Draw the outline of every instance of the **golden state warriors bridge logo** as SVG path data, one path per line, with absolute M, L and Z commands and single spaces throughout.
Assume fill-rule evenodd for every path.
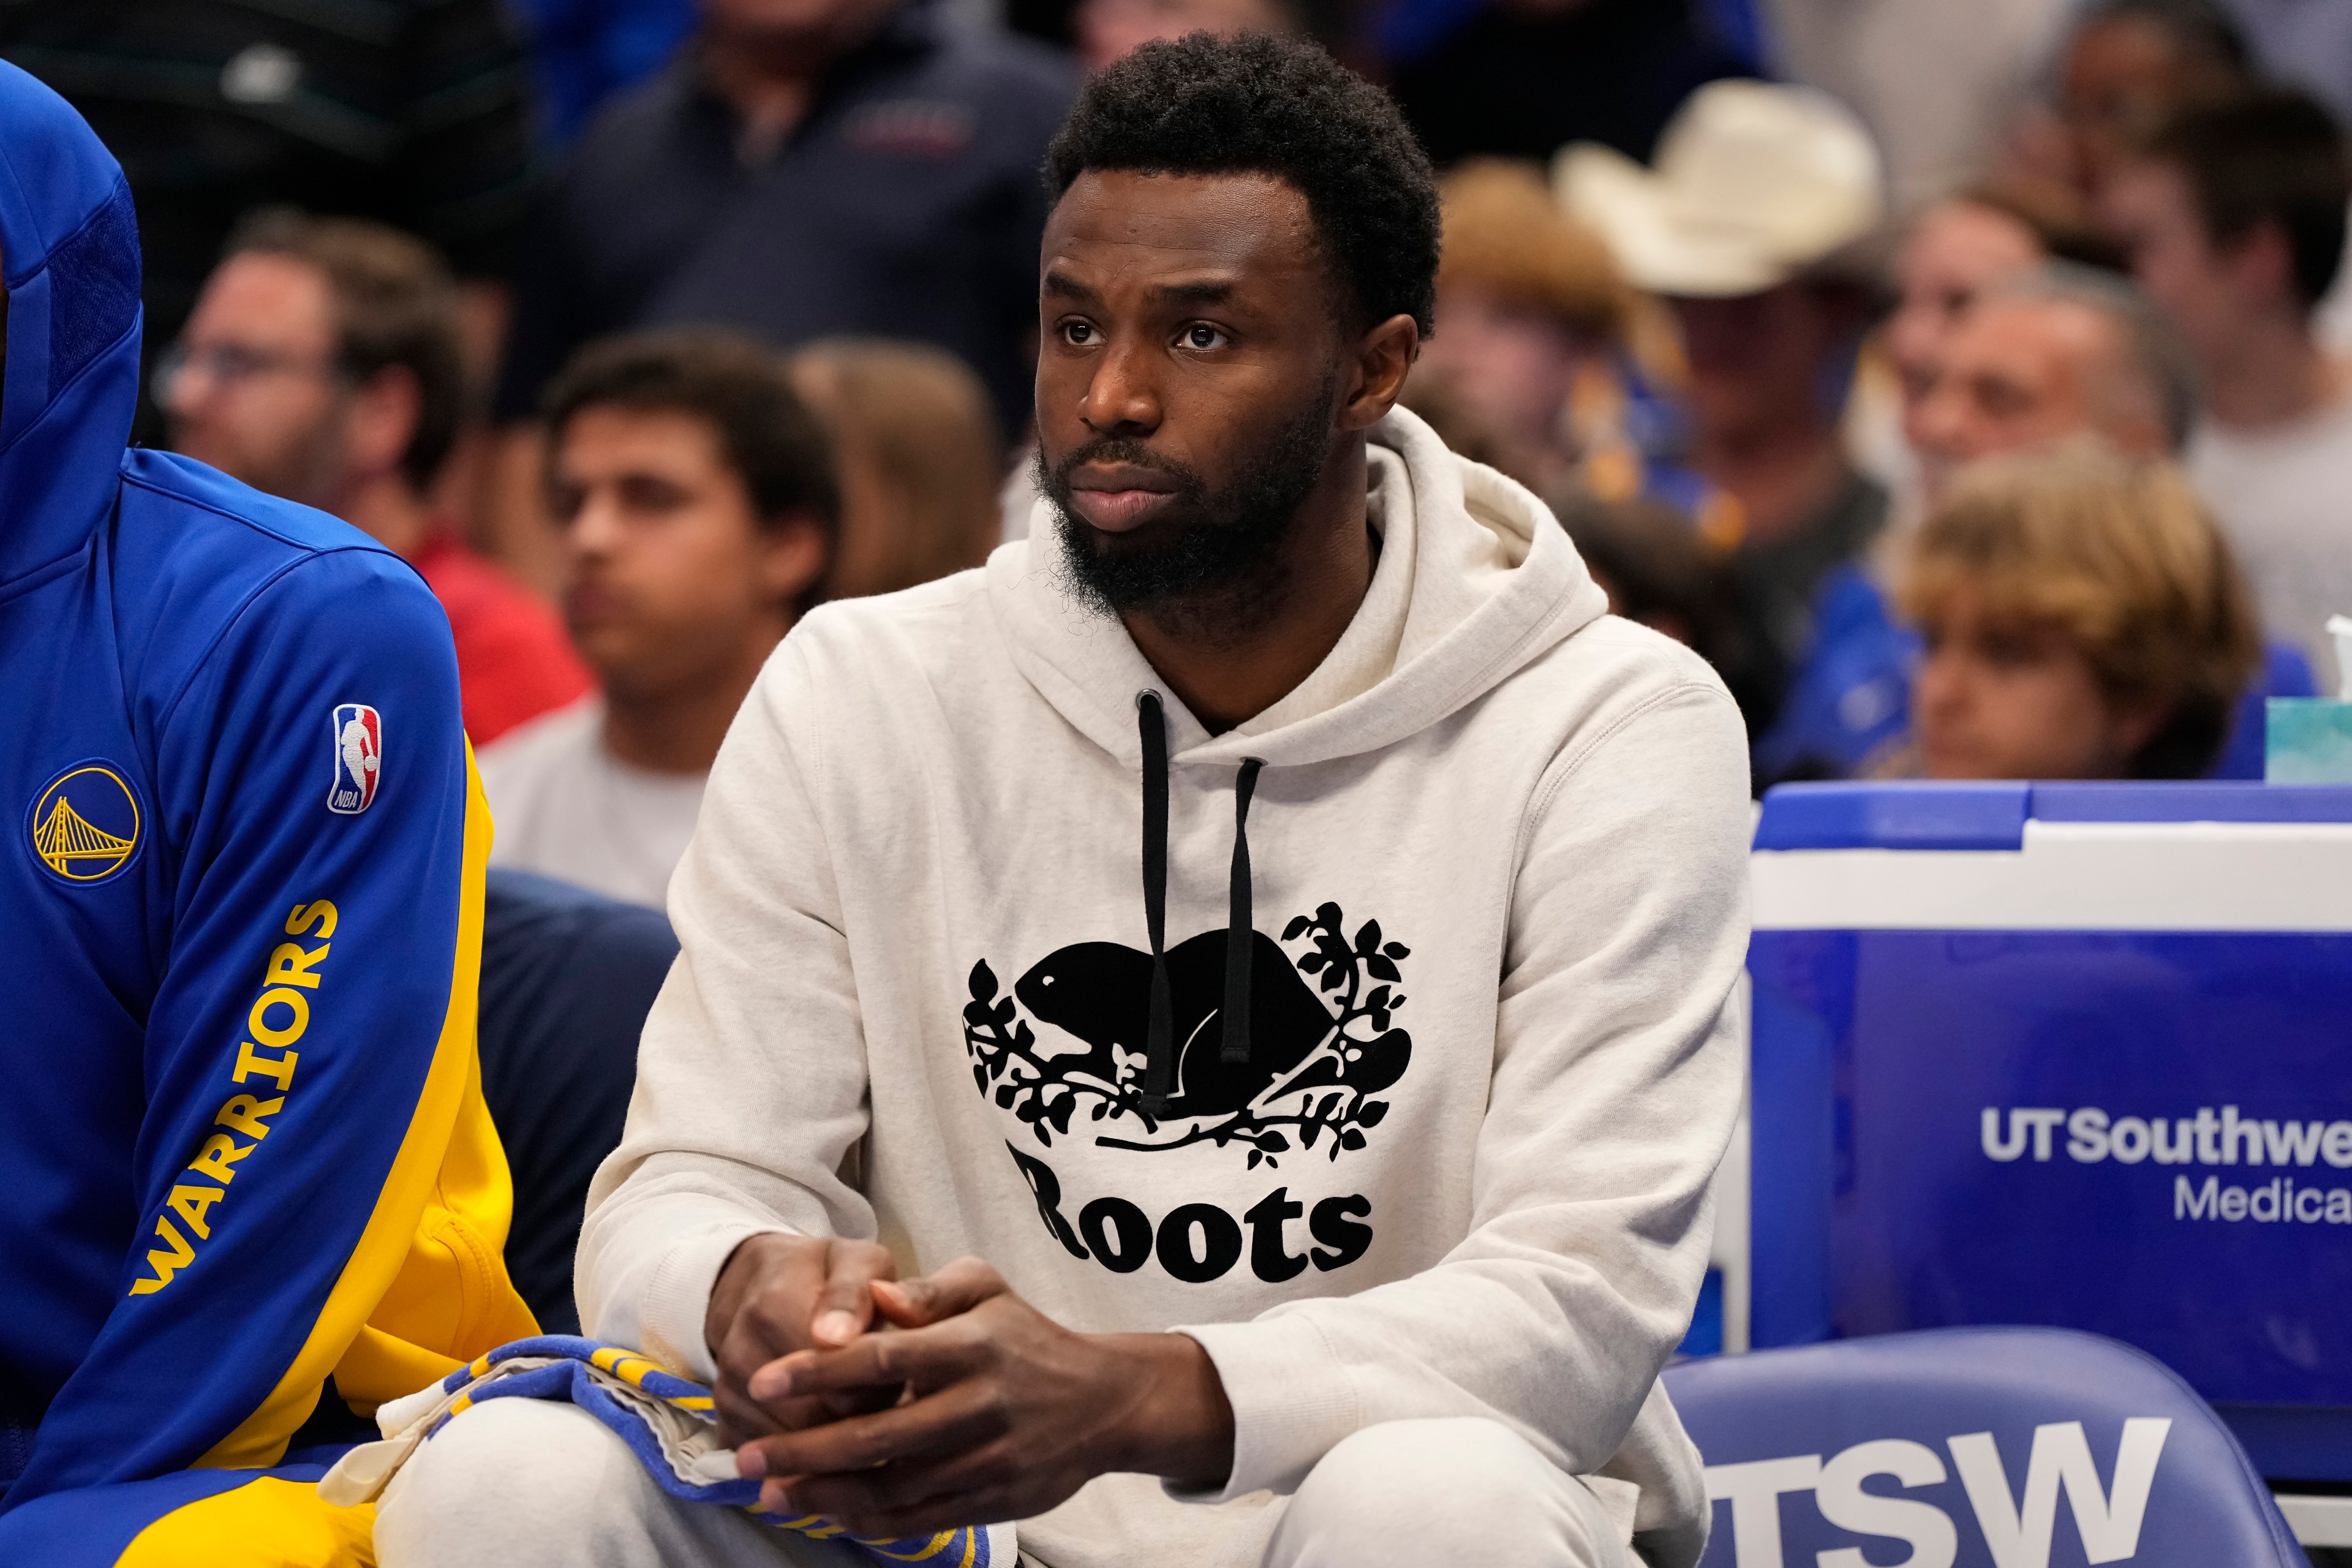
M 27 816 L 26 829 L 34 855 L 56 876 L 72 883 L 95 883 L 113 878 L 133 861 L 143 841 L 143 821 L 137 797 L 119 769 L 106 762 L 91 761 L 77 764 L 57 776 L 36 795 Z

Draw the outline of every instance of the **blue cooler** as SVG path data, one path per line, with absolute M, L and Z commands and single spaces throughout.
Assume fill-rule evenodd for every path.
M 1957 1325 L 2045 1324 L 2104 1333 L 2151 1352 L 2217 1406 L 2271 1479 L 2352 1481 L 2352 787 L 2204 784 L 1788 785 L 1767 797 L 1755 842 L 1750 1340 L 1759 1347 Z

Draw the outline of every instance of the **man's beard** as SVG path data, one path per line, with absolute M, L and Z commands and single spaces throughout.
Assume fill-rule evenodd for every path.
M 1167 626 L 1226 640 L 1247 635 L 1271 621 L 1289 597 L 1291 571 L 1282 549 L 1294 531 L 1305 500 L 1320 480 L 1328 455 L 1336 380 L 1239 465 L 1229 482 L 1213 490 L 1195 470 L 1139 441 L 1105 436 L 1082 444 L 1048 469 L 1041 451 L 1034 465 L 1037 489 L 1056 509 L 1064 584 L 1082 603 L 1111 615 L 1140 613 Z M 1132 535 L 1108 534 L 1095 529 L 1072 510 L 1069 478 L 1081 465 L 1096 461 L 1130 464 L 1165 478 L 1176 487 L 1157 518 Z

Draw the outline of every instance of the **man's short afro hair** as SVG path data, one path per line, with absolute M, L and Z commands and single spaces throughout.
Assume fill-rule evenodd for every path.
M 1397 314 L 1411 315 L 1425 338 L 1430 333 L 1440 241 L 1440 207 L 1432 165 L 1391 99 L 1307 40 L 1247 33 L 1225 39 L 1197 32 L 1178 40 L 1148 43 L 1091 79 L 1048 152 L 1044 173 L 1050 195 L 1057 202 L 1080 174 L 1090 170 L 1188 175 L 1260 174 L 1281 179 L 1304 194 L 1317 229 L 1366 327 Z

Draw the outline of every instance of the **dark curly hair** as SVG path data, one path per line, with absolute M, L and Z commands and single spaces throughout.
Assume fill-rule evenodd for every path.
M 1246 33 L 1225 39 L 1197 32 L 1178 40 L 1148 43 L 1090 80 L 1047 153 L 1043 173 L 1050 197 L 1057 202 L 1082 173 L 1094 169 L 1188 175 L 1263 174 L 1288 183 L 1306 197 L 1318 237 L 1362 327 L 1404 313 L 1430 333 L 1440 237 L 1440 203 L 1431 163 L 1387 94 L 1343 68 L 1318 46 L 1302 39 Z

